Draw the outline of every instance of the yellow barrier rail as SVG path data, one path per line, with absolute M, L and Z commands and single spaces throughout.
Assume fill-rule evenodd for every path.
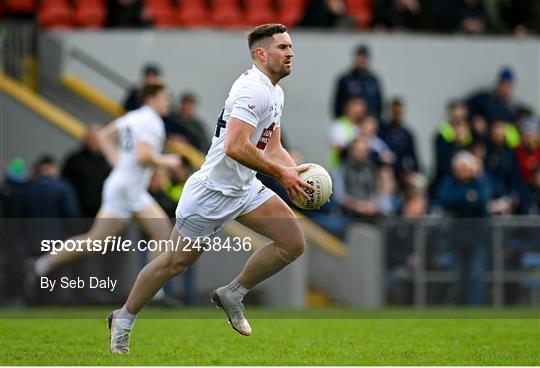
M 52 104 L 37 94 L 29 88 L 14 80 L 0 72 L 0 89 L 15 99 L 19 101 L 24 105 L 72 136 L 78 139 L 82 139 L 84 137 L 86 130 L 85 124 L 63 110 Z
M 75 76 L 67 74 L 61 78 L 62 84 L 68 88 L 73 92 L 86 99 L 98 107 L 114 116 L 121 116 L 124 112 L 124 108 L 114 101 L 100 91 L 89 85 L 84 81 Z M 299 213 L 295 211 L 296 216 L 301 219 L 301 223 L 308 240 L 333 256 L 340 259 L 347 255 L 347 248 L 342 241 Z M 177 154 L 188 160 L 191 165 L 196 168 L 200 167 L 204 161 L 204 155 L 190 144 L 169 139 L 166 143 L 166 147 L 169 151 Z M 250 231 L 250 236 L 253 240 L 255 236 L 252 231 L 236 223 L 225 229 L 232 232 L 245 231 Z
M 76 91 L 79 95 L 110 114 L 114 116 L 122 116 L 125 112 L 123 106 L 113 100 L 94 87 L 88 84 L 76 76 L 71 74 L 67 74 L 61 77 L 61 84 L 72 91 Z

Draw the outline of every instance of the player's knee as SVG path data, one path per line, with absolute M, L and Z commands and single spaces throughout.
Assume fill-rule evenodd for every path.
M 280 245 L 276 245 L 279 254 L 281 258 L 287 262 L 292 262 L 302 255 L 306 247 L 305 240 L 302 235 L 298 237 L 295 237 L 289 240 L 286 244 Z
M 167 272 L 168 276 L 173 277 L 177 276 L 181 274 L 190 267 L 191 263 L 187 262 L 181 257 L 175 254 L 169 254 L 164 261 L 163 269 Z

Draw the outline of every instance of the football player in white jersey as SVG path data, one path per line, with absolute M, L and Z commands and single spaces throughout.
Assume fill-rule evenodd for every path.
M 251 255 L 242 271 L 232 282 L 215 290 L 211 297 L 213 302 L 225 311 L 233 329 L 243 335 L 251 335 L 251 328 L 243 313 L 242 299 L 251 288 L 276 273 L 304 253 L 305 241 L 300 225 L 293 212 L 280 198 L 262 184 L 255 176 L 257 171 L 275 177 L 283 186 L 291 198 L 307 197 L 304 188 L 314 190 L 297 175 L 307 169 L 307 165 L 297 166 L 287 151 L 282 147 L 280 139 L 280 120 L 284 102 L 283 91 L 277 82 L 291 73 L 293 53 L 291 39 L 285 27 L 279 24 L 266 24 L 254 28 L 248 35 L 248 44 L 254 65 L 234 82 L 218 120 L 211 147 L 200 170 L 192 175 L 186 183 L 176 211 L 177 221 L 170 238 L 176 243 L 180 240 L 187 244 L 188 240 L 210 236 L 234 219 L 272 240 L 273 241 Z M 110 348 L 113 353 L 129 353 L 129 338 L 137 314 L 159 289 L 171 278 L 181 274 L 199 258 L 203 250 L 184 251 L 182 246 L 176 251 L 166 251 L 150 263 L 140 272 L 126 303 L 122 308 L 111 313 L 108 318 L 111 331 Z
M 88 233 L 75 236 L 72 240 L 103 240 L 110 236 L 115 236 L 122 232 L 133 215 L 138 219 L 143 229 L 151 239 L 164 239 L 169 236 L 172 226 L 168 217 L 147 191 L 148 186 L 155 166 L 174 168 L 180 165 L 180 159 L 174 154 L 161 154 L 165 138 L 164 124 L 161 117 L 169 113 L 170 103 L 165 86 L 161 84 L 150 84 L 144 86 L 142 90 L 143 106 L 124 115 L 101 129 L 99 133 L 102 152 L 113 169 L 104 184 L 102 196 L 102 205 L 91 228 Z M 36 275 L 43 276 L 59 266 L 89 253 L 86 247 L 82 247 L 82 251 L 59 251 L 55 254 L 49 253 L 38 258 L 34 265 Z

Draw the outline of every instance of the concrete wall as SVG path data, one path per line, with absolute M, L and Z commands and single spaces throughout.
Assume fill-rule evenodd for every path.
M 22 157 L 30 168 L 33 162 L 41 155 L 45 153 L 52 154 L 58 160 L 63 160 L 68 152 L 74 149 L 78 146 L 78 142 L 61 130 L 54 127 L 47 121 L 4 93 L 0 93 L 0 172 L 4 173 L 7 166 L 14 157 Z
M 445 118 L 445 107 L 448 100 L 463 96 L 478 88 L 491 86 L 501 65 L 512 65 L 517 75 L 515 98 L 540 111 L 540 43 L 538 39 L 528 39 L 445 36 L 380 35 L 292 32 L 295 56 L 293 74 L 282 81 L 286 96 L 286 104 L 283 119 L 284 132 L 292 145 L 304 151 L 307 161 L 327 162 L 327 128 L 330 121 L 330 110 L 335 78 L 351 65 L 353 47 L 362 41 L 371 47 L 373 68 L 381 78 L 386 96 L 406 96 L 407 120 L 417 135 L 423 162 L 428 166 L 432 163 L 431 140 L 437 124 Z M 216 118 L 221 109 L 231 84 L 251 63 L 242 32 L 126 31 L 99 33 L 78 31 L 45 34 L 41 41 L 63 45 L 64 56 L 60 65 L 60 71 L 74 73 L 104 91 L 114 99 L 121 100 L 125 92 L 76 60 L 65 55 L 76 47 L 93 56 L 124 77 L 134 82 L 138 81 L 141 68 L 147 61 L 157 61 L 163 68 L 166 80 L 174 93 L 191 89 L 201 97 L 200 114 L 207 124 L 209 133 L 214 130 Z M 51 54 L 51 48 L 43 47 L 42 52 Z M 41 63 L 52 70 L 60 64 L 50 65 Z

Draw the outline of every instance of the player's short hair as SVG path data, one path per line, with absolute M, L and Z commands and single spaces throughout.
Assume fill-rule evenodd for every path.
M 147 99 L 155 96 L 160 92 L 166 88 L 164 84 L 158 83 L 153 83 L 151 84 L 145 84 L 142 89 L 141 92 L 141 98 L 144 103 Z
M 275 34 L 286 33 L 287 29 L 284 25 L 276 23 L 270 23 L 257 26 L 252 29 L 247 33 L 248 45 L 252 58 L 254 57 L 255 45 L 260 41 L 271 37 Z

